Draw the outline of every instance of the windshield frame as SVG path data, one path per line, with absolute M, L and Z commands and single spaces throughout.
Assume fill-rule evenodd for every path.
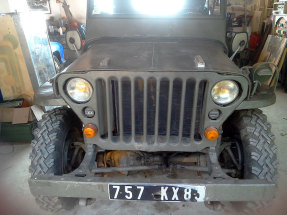
M 226 0 L 221 0 L 220 3 L 220 15 L 195 15 L 191 14 L 187 15 L 178 14 L 172 15 L 162 15 L 158 16 L 154 15 L 136 14 L 93 14 L 94 2 L 94 0 L 88 0 L 87 7 L 87 18 L 99 18 L 118 19 L 221 19 L 225 19 L 226 13 Z

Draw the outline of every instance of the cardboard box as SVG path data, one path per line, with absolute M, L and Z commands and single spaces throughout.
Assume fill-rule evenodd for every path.
M 13 124 L 22 124 L 30 122 L 34 120 L 34 116 L 30 107 L 25 107 L 23 108 L 0 108 L 0 123 L 3 122 L 10 122 Z

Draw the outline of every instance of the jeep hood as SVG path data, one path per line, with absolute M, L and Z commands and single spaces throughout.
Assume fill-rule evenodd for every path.
M 217 41 L 196 39 L 191 40 L 187 39 L 131 39 L 103 38 L 92 42 L 87 45 L 86 51 L 66 69 L 66 72 L 78 71 L 105 70 L 120 70 L 125 71 L 129 70 L 136 71 L 167 71 L 212 71 L 221 73 L 242 74 L 238 68 L 228 57 L 225 53 L 224 45 Z M 194 60 L 197 55 L 201 56 L 205 63 L 205 68 L 197 68 Z

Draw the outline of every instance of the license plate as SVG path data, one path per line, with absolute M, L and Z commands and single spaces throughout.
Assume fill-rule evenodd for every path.
M 178 186 L 172 185 L 137 185 L 109 184 L 109 196 L 110 200 L 134 200 L 157 201 L 179 202 L 183 201 L 194 202 L 203 202 L 205 195 L 205 186 L 198 186 L 182 185 Z

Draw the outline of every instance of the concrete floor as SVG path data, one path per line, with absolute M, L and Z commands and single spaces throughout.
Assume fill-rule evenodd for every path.
M 31 148 L 29 144 L 16 144 L 0 143 L 0 215 L 11 215 L 15 214 L 28 215 L 43 215 L 50 214 L 39 209 L 29 191 L 28 185 L 27 181 L 29 177 L 28 168 L 30 162 L 28 158 Z M 87 207 L 77 207 L 72 211 L 68 212 L 58 213 L 60 215 L 106 215 L 110 214 L 119 215 L 135 214 L 140 215 L 151 215 L 155 214 L 162 215 L 173 214 L 178 215 L 182 214 L 199 215 L 208 215 L 223 214 L 213 212 L 204 207 L 204 205 L 199 203 L 169 203 L 147 202 L 130 202 L 108 201 L 98 201 Z M 276 199 L 271 207 L 265 210 L 264 215 L 274 214 L 279 215 L 283 215 L 287 214 L 287 155 L 287 98 L 287 94 L 282 90 L 278 90 L 277 95 L 277 101 L 275 105 L 263 109 L 272 125 L 272 130 L 276 137 L 276 143 L 278 146 L 278 155 L 280 164 L 279 169 L 280 176 L 279 183 L 279 187 Z

